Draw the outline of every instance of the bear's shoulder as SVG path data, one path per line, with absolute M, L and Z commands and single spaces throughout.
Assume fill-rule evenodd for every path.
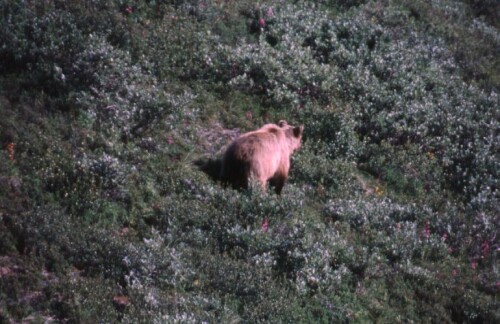
M 283 129 L 282 129 L 278 126 L 274 124 L 267 124 L 256 130 L 246 133 L 242 134 L 239 138 L 242 139 L 251 137 L 258 138 L 268 138 L 276 136 L 285 135 L 285 133 Z

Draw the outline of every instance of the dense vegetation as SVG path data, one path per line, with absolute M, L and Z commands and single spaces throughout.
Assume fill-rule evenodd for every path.
M 0 321 L 139 322 L 500 322 L 499 234 L 500 108 L 500 6 L 496 0 L 439 0 L 207 1 L 190 0 L 136 1 L 36 1 L 4 0 L 0 6 Z M 242 192 L 223 187 L 198 168 L 195 162 L 212 161 L 237 134 L 280 119 L 305 126 L 304 145 L 293 158 L 290 179 L 281 196 L 259 192 L 256 188 Z

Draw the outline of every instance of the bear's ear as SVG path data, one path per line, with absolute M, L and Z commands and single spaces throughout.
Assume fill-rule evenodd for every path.
M 284 127 L 288 125 L 287 121 L 284 120 L 280 120 L 278 123 L 279 127 L 283 128 Z
M 294 136 L 298 138 L 301 137 L 302 133 L 303 133 L 304 127 L 303 125 L 299 126 L 293 128 L 293 132 Z

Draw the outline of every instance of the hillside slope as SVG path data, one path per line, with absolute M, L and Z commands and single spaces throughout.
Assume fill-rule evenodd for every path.
M 352 322 L 500 322 L 499 232 L 500 66 L 500 7 L 497 1 L 408 0 L 270 1 L 145 1 L 33 1 L 6 0 L 0 4 L 0 322 Z M 223 187 L 197 166 L 218 159 L 228 143 L 241 133 L 281 119 L 305 126 L 303 147 L 293 156 L 290 178 L 281 196 L 254 190 L 238 191 Z

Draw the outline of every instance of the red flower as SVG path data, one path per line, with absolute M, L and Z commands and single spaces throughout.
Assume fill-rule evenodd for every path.
M 117 295 L 113 297 L 113 303 L 114 303 L 116 307 L 123 309 L 130 305 L 131 304 L 130 299 L 126 296 L 121 295 Z
M 8 153 L 9 158 L 12 162 L 13 161 L 15 160 L 14 153 L 15 144 L 13 143 L 9 143 L 6 148 Z
M 128 14 L 132 14 L 133 10 L 134 9 L 130 6 L 128 6 L 125 8 L 125 12 Z
M 260 27 L 263 27 L 261 28 L 265 27 L 266 23 L 264 19 L 262 18 L 260 18 L 258 22 Z

